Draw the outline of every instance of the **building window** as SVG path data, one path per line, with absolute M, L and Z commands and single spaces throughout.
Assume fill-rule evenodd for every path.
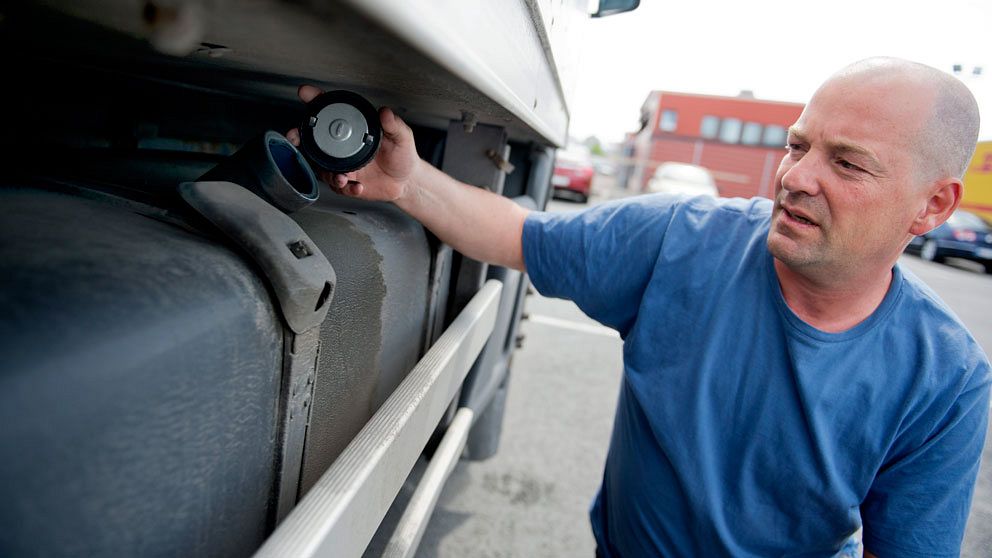
M 720 129 L 719 140 L 726 143 L 739 143 L 742 127 L 742 121 L 735 118 L 724 118 Z
M 773 147 L 784 147 L 787 141 L 787 132 L 784 127 L 775 125 L 769 125 L 765 127 L 762 144 L 766 146 Z
M 659 129 L 664 132 L 675 132 L 677 125 L 677 120 L 678 114 L 676 110 L 666 109 L 662 113 L 659 123 Z
M 717 137 L 720 125 L 720 118 L 715 116 L 703 116 L 700 127 L 700 134 L 702 138 L 713 139 Z
M 763 128 L 761 124 L 753 122 L 748 122 L 744 124 L 740 142 L 744 145 L 757 145 L 761 143 Z

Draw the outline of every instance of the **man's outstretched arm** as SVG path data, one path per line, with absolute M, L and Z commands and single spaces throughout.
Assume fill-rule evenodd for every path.
M 522 234 L 524 222 L 529 212 L 509 199 L 486 190 L 459 182 L 419 158 L 418 163 L 405 194 L 393 201 L 403 210 L 422 223 L 442 240 L 460 252 L 474 259 L 520 270 L 525 270 L 522 249 Z
M 474 259 L 524 271 L 522 247 L 523 224 L 529 212 L 503 196 L 457 181 L 420 159 L 416 151 L 412 130 L 388 108 L 380 109 L 383 139 L 375 159 L 366 167 L 347 174 L 320 173 L 320 177 L 340 194 L 360 199 L 392 202 L 416 219 L 454 249 Z M 321 93 L 320 89 L 305 85 L 299 89 L 300 99 L 307 103 Z M 286 135 L 293 144 L 299 145 L 299 132 L 294 129 Z

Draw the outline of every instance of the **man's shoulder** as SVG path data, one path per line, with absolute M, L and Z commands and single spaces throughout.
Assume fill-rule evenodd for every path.
M 614 201 L 603 206 L 613 206 L 613 211 L 603 211 L 604 215 L 612 215 L 623 214 L 625 219 L 633 220 L 644 219 L 657 219 L 659 215 L 664 215 L 669 224 L 674 226 L 675 231 L 684 234 L 697 234 L 703 232 L 714 232 L 729 233 L 738 227 L 745 226 L 758 227 L 769 222 L 772 208 L 772 201 L 762 198 L 718 198 L 711 196 L 692 196 L 665 194 L 648 194 Z M 735 238 L 728 234 L 720 234 L 716 237 L 733 240 Z
M 760 220 L 766 220 L 770 218 L 773 204 L 771 200 L 759 197 L 751 198 L 717 198 L 709 196 L 680 197 L 682 209 L 686 212 L 695 214 L 708 213 L 723 215 L 728 217 L 739 216 L 747 219 Z
M 967 374 L 978 374 L 970 380 L 987 385 L 992 379 L 988 357 L 969 330 L 951 308 L 923 281 L 910 271 L 899 266 L 898 270 L 902 281 L 902 298 L 896 324 L 892 331 L 915 336 L 920 349 L 932 355 L 930 371 L 958 371 Z
M 670 257 L 681 259 L 687 255 L 698 261 L 706 268 L 727 261 L 746 258 L 750 247 L 757 246 L 763 247 L 771 215 L 772 201 L 762 198 L 715 198 L 706 196 L 682 199 L 672 213 L 668 237 L 666 241 L 667 252 Z
M 919 322 L 925 331 L 932 329 L 948 332 L 967 332 L 967 328 L 956 314 L 940 297 L 932 288 L 910 270 L 897 264 L 896 268 L 897 276 L 901 282 L 902 296 L 902 311 L 911 313 L 915 316 L 928 318 Z
M 666 194 L 646 194 L 611 200 L 605 203 L 579 211 L 573 211 L 557 213 L 533 212 L 528 219 L 535 222 L 554 222 L 579 218 L 584 224 L 594 224 L 606 221 L 626 223 L 645 220 L 686 220 L 693 224 L 708 223 L 712 220 L 720 221 L 737 220 L 756 222 L 769 221 L 773 202 L 764 198 L 718 198 L 710 196 L 690 196 Z

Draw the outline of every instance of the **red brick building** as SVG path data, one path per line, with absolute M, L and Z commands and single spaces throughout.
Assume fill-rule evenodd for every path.
M 798 119 L 804 105 L 755 99 L 747 91 L 736 97 L 725 97 L 657 91 L 652 91 L 642 107 L 642 130 L 635 136 L 634 159 L 635 166 L 629 187 L 643 189 L 659 164 L 668 161 L 689 163 L 706 167 L 714 175 L 721 195 L 727 197 L 771 196 L 775 171 L 783 155 L 787 129 Z

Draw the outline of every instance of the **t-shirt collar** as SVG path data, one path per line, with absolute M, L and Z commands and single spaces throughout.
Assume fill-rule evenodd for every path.
M 893 276 L 887 292 L 880 305 L 864 320 L 850 329 L 841 332 L 833 333 L 822 331 L 805 322 L 789 308 L 786 302 L 774 268 L 774 256 L 766 249 L 766 275 L 773 293 L 773 298 L 780 312 L 792 329 L 797 332 L 819 341 L 832 342 L 845 341 L 859 336 L 871 330 L 891 312 L 901 295 L 904 281 L 903 274 L 899 265 L 895 265 L 892 270 Z

